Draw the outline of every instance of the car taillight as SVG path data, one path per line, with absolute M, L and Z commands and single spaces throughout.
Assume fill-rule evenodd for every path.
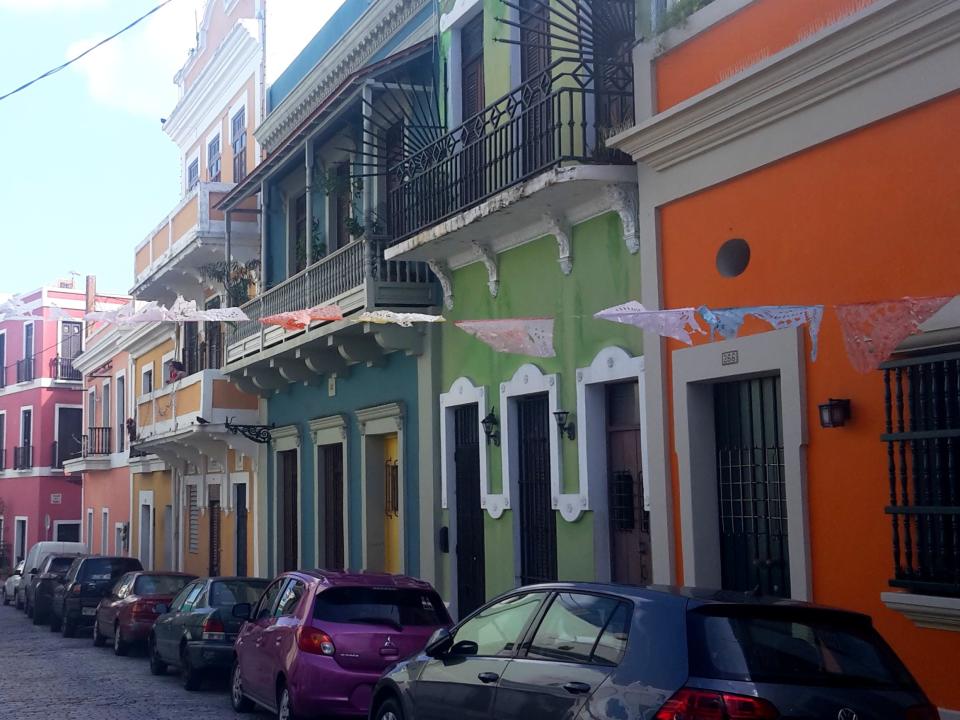
M 201 636 L 203 640 L 226 640 L 225 629 L 220 619 L 214 616 L 209 616 L 204 621 L 202 625 L 202 634 Z
M 761 698 L 692 688 L 681 688 L 656 713 L 653 720 L 774 720 L 779 717 L 779 712 L 771 703 Z
M 131 609 L 132 616 L 136 619 L 151 619 L 157 616 L 155 609 L 155 602 L 136 601 L 133 605 Z
M 911 707 L 907 709 L 905 716 L 905 720 L 940 720 L 940 716 L 936 707 L 930 704 L 924 704 Z
M 330 656 L 334 655 L 336 651 L 331 637 L 322 631 L 309 626 L 300 626 L 297 631 L 296 636 L 298 648 L 302 651 L 313 654 L 320 654 Z
M 71 588 L 70 592 L 75 595 L 77 595 L 81 594 L 82 590 L 82 585 L 78 583 L 72 585 Z

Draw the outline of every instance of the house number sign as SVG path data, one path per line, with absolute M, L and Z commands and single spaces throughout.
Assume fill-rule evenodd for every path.
M 735 365 L 739 363 L 739 352 L 735 350 L 728 351 L 722 352 L 721 357 L 721 365 L 724 366 Z

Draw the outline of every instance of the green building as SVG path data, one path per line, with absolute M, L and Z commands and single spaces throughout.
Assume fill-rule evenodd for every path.
M 554 579 L 651 581 L 647 505 L 642 479 L 644 431 L 640 421 L 643 398 L 642 332 L 592 318 L 596 311 L 640 297 L 639 239 L 636 234 L 636 170 L 628 157 L 606 147 L 605 139 L 632 122 L 634 105 L 630 51 L 635 38 L 634 0 L 516 0 L 450 0 L 441 3 L 437 65 L 445 95 L 439 98 L 447 131 L 443 137 L 407 155 L 394 170 L 388 203 L 396 239 L 385 255 L 389 260 L 428 261 L 443 288 L 446 322 L 438 334 L 442 394 L 438 399 L 441 477 L 439 588 L 460 617 L 493 595 L 519 584 Z M 461 320 L 512 319 L 522 335 L 525 318 L 554 318 L 553 357 L 533 357 L 497 351 L 454 325 Z

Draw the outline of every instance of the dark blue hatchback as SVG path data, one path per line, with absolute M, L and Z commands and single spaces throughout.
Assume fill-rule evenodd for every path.
M 558 583 L 520 588 L 490 602 L 449 631 L 439 629 L 423 652 L 392 667 L 377 684 L 369 720 L 732 720 L 789 718 L 799 720 L 936 720 L 939 714 L 866 615 L 803 603 L 729 592 L 682 588 L 642 587 L 580 583 Z

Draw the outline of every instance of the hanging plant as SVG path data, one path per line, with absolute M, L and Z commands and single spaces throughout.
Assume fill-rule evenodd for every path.
M 257 283 L 260 266 L 260 262 L 257 258 L 244 263 L 233 261 L 228 265 L 224 260 L 205 265 L 200 268 L 201 275 L 206 279 L 220 284 L 226 296 L 227 305 L 233 307 L 240 306 L 249 300 L 251 286 Z

